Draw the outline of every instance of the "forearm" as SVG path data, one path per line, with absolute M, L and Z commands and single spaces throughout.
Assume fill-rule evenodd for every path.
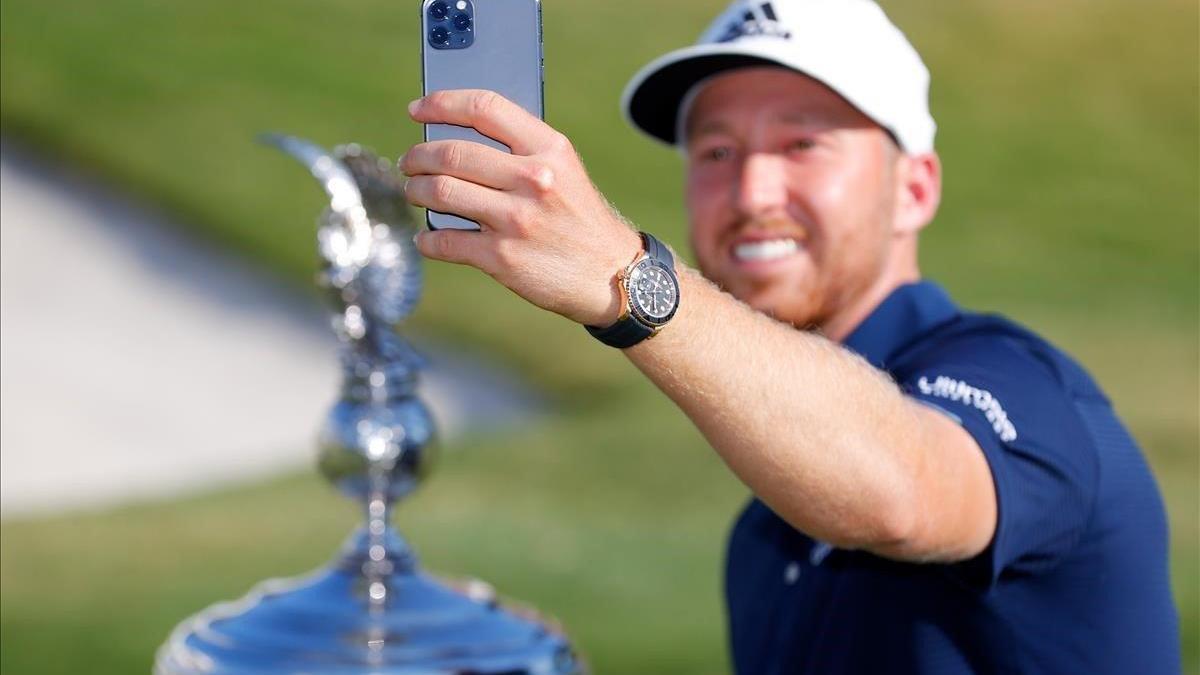
M 680 281 L 683 301 L 675 318 L 658 336 L 625 351 L 631 361 L 684 411 L 737 476 L 789 523 L 814 537 L 845 547 L 886 549 L 909 530 L 914 491 L 921 461 L 917 448 L 922 431 L 920 421 L 895 385 L 884 375 L 842 347 L 822 337 L 787 326 L 749 308 L 718 289 L 694 271 L 684 269 Z

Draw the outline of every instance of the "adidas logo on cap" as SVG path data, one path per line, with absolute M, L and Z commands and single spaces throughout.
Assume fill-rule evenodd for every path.
M 729 26 L 725 33 L 714 41 L 721 43 L 730 42 L 744 37 L 757 36 L 777 37 L 784 39 L 790 39 L 792 35 L 779 21 L 771 2 L 766 2 L 756 7 L 752 7 L 746 10 L 739 20 L 734 20 Z

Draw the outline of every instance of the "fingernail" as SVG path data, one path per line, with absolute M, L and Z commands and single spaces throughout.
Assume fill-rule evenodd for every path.
M 408 104 L 408 111 L 410 115 L 414 115 L 419 107 L 422 100 L 423 99 L 419 98 L 414 100 Z

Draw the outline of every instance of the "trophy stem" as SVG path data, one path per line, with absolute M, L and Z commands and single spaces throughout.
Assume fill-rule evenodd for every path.
M 386 634 L 386 604 L 389 590 L 386 581 L 394 569 L 393 562 L 389 560 L 386 541 L 389 528 L 390 505 L 386 495 L 386 486 L 382 484 L 383 477 L 376 471 L 372 471 L 371 481 L 372 489 L 367 504 L 368 558 L 363 567 L 368 584 L 368 601 L 367 662 L 376 667 L 383 665 Z

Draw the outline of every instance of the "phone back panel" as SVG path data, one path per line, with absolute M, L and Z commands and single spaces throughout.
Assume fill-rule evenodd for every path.
M 429 42 L 428 7 L 434 0 L 423 0 L 421 9 L 423 91 L 427 94 L 435 91 L 458 89 L 485 89 L 494 91 L 518 104 L 539 118 L 543 118 L 543 97 L 541 9 L 539 0 L 471 0 L 474 7 L 474 43 L 463 49 L 436 49 Z M 425 141 L 446 140 L 476 141 L 509 153 L 508 147 L 469 128 L 450 125 L 425 125 Z M 434 229 L 479 229 L 478 224 L 470 220 L 430 210 L 427 214 L 428 225 Z

